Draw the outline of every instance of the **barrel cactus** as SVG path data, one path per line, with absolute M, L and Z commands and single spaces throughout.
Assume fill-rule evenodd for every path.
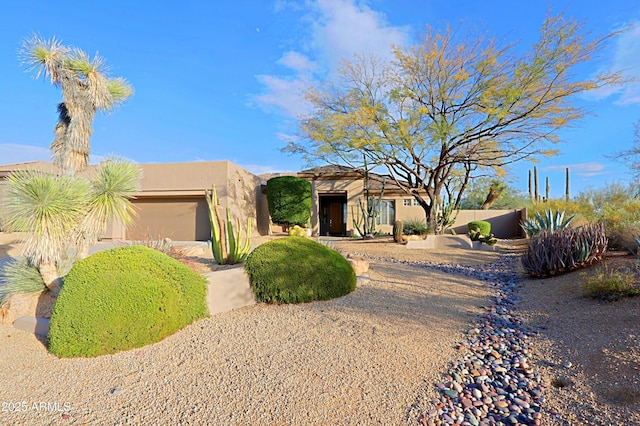
M 396 220 L 393 226 L 393 237 L 395 242 L 398 243 L 402 243 L 403 241 L 402 237 L 403 235 L 403 222 L 399 220 Z

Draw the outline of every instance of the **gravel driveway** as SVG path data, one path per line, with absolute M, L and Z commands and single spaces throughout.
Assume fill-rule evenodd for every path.
M 278 306 L 260 304 L 216 315 L 199 321 L 156 344 L 144 348 L 91 359 L 59 359 L 47 352 L 42 342 L 32 335 L 9 326 L 0 326 L 0 424 L 245 424 L 260 425 L 345 424 L 405 424 L 414 414 L 413 406 L 433 397 L 432 385 L 457 356 L 453 348 L 470 326 L 473 316 L 487 300 L 488 290 L 476 280 L 404 265 L 374 262 L 370 271 L 370 281 L 343 298 L 330 301 Z

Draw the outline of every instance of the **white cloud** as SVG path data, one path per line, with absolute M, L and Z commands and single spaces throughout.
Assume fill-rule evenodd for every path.
M 277 63 L 288 69 L 279 75 L 256 75 L 263 88 L 262 94 L 254 97 L 258 104 L 269 111 L 273 111 L 272 107 L 285 116 L 298 117 L 309 111 L 309 106 L 303 97 L 308 85 L 333 73 L 338 67 L 342 58 L 350 59 L 356 54 L 371 55 L 384 59 L 390 58 L 392 45 L 406 45 L 408 38 L 409 28 L 391 26 L 384 15 L 369 8 L 365 3 L 354 0 L 315 0 L 302 3 L 298 1 L 297 8 L 303 4 L 307 13 L 302 19 L 308 32 L 300 35 L 298 50 L 285 51 Z M 277 0 L 274 10 L 295 9 L 291 2 Z
M 317 65 L 311 61 L 308 57 L 304 55 L 294 51 L 289 51 L 284 54 L 282 58 L 277 62 L 293 70 L 298 71 L 314 71 L 317 67 Z
M 405 45 L 408 39 L 408 27 L 391 27 L 384 15 L 371 9 L 365 4 L 360 3 L 356 5 L 354 0 L 317 0 L 317 6 L 320 12 L 313 26 L 313 41 L 316 47 L 325 54 L 334 67 L 343 58 L 351 59 L 354 54 L 372 54 L 384 58 L 391 58 L 391 49 L 393 45 Z
M 0 164 L 8 164 L 23 163 L 37 161 L 50 161 L 51 157 L 51 151 L 47 148 L 40 147 L 36 146 L 15 144 L 0 144 Z
M 587 162 L 583 163 L 572 164 L 562 165 L 558 165 L 545 167 L 540 170 L 545 171 L 563 171 L 567 168 L 569 168 L 571 173 L 575 173 L 581 177 L 592 177 L 601 175 L 610 174 L 610 171 L 606 170 L 607 164 L 596 162 Z
M 308 82 L 303 77 L 285 78 L 267 75 L 259 75 L 257 78 L 265 88 L 264 93 L 256 97 L 257 102 L 267 109 L 270 107 L 275 107 L 286 116 L 293 117 L 298 117 L 304 115 L 310 111 L 310 106 L 304 98 L 304 94 L 308 86 Z
M 0 165 L 23 163 L 38 161 L 51 161 L 51 151 L 47 148 L 37 146 L 17 144 L 0 144 Z M 104 156 L 96 155 L 90 155 L 90 164 L 97 164 L 105 158 Z
M 259 175 L 267 173 L 295 173 L 291 171 L 286 171 L 276 166 L 265 165 L 247 164 L 239 164 L 239 166 L 252 173 L 256 175 Z
M 640 103 L 640 22 L 635 21 L 624 31 L 616 38 L 612 50 L 611 57 L 606 66 L 601 69 L 601 72 L 608 70 L 615 72 L 622 72 L 624 77 L 630 80 L 630 81 L 620 86 L 609 86 L 588 92 L 585 97 L 589 99 L 603 99 L 617 94 L 617 102 L 621 104 L 631 104 Z

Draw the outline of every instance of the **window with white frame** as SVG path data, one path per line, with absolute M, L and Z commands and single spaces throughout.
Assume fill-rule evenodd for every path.
M 393 225 L 395 221 L 395 201 L 391 200 L 381 200 L 378 205 L 378 214 L 376 218 L 376 225 Z
M 413 202 L 413 206 L 420 206 L 420 205 L 417 199 L 414 199 Z
M 404 199 L 403 201 L 403 205 L 406 206 L 411 206 L 411 199 Z

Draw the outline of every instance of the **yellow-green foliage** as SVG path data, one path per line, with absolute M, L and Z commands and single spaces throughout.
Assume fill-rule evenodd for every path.
M 545 202 L 534 204 L 527 207 L 527 212 L 528 218 L 534 218 L 537 213 L 544 216 L 546 211 L 560 212 L 564 212 L 566 218 L 575 215 L 571 226 L 578 226 L 591 221 L 595 221 L 595 219 L 592 206 L 588 204 L 556 199 L 551 199 Z
M 636 296 L 640 294 L 640 283 L 636 283 L 634 274 L 626 272 L 611 271 L 601 268 L 597 268 L 594 274 L 590 275 L 584 273 L 580 274 L 585 283 L 583 288 L 584 296 L 605 300 L 616 300 L 620 298 L 627 297 Z
M 257 247 L 249 256 L 245 264 L 245 268 L 249 274 L 251 286 L 258 301 L 272 303 L 297 303 L 329 299 L 345 295 L 354 290 L 356 286 L 356 276 L 354 270 L 345 258 L 337 252 L 310 239 L 295 237 L 289 237 L 271 241 Z
M 67 276 L 52 313 L 49 335 L 49 351 L 60 357 L 92 357 L 144 346 L 158 341 L 198 319 L 208 315 L 206 300 L 207 281 L 178 261 L 158 251 L 143 246 L 125 246 L 97 253 L 75 264 Z
M 305 238 L 307 237 L 307 233 L 306 229 L 301 227 L 297 225 L 295 225 L 289 229 L 289 236 Z
M 640 235 L 640 199 L 629 199 L 619 205 L 607 204 L 602 210 L 602 214 L 600 221 L 604 226 L 610 241 L 610 246 L 617 249 L 628 249 L 632 250 L 635 246 L 634 235 Z

